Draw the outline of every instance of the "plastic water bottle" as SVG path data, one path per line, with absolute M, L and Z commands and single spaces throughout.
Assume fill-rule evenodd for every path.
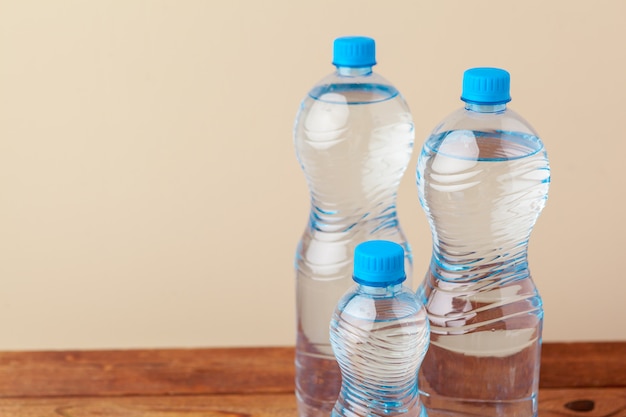
M 429 341 L 429 327 L 425 309 L 411 289 L 402 285 L 405 279 L 403 247 L 395 243 L 381 240 L 365 242 L 356 247 L 354 258 L 354 280 L 357 284 L 342 297 L 337 306 L 330 324 L 330 341 L 342 374 L 342 384 L 340 394 L 330 417 L 405 416 L 410 417 L 426 416 L 420 401 L 417 385 L 417 372 L 427 350 Z
M 294 140 L 297 155 L 307 180 L 311 196 L 311 207 L 309 219 L 297 249 L 295 264 L 296 276 L 297 339 L 296 344 L 296 392 L 300 417 L 328 416 L 337 398 L 341 383 L 340 373 L 329 343 L 328 324 L 338 300 L 352 284 L 353 253 L 356 245 L 366 240 L 381 239 L 397 242 L 404 247 L 408 281 L 411 281 L 411 253 L 405 237 L 399 226 L 396 208 L 396 196 L 400 181 L 410 161 L 414 137 L 412 118 L 406 103 L 396 88 L 371 69 L 376 64 L 374 39 L 363 37 L 345 37 L 334 40 L 333 63 L 337 69 L 314 86 L 302 102 L 294 126 Z
M 473 68 L 464 73 L 462 98 L 466 105 L 443 120 L 425 142 L 418 160 L 417 181 L 420 201 L 429 220 L 433 238 L 433 250 L 430 268 L 417 293 L 426 306 L 431 326 L 431 345 L 420 372 L 419 385 L 429 417 L 447 416 L 522 417 L 536 416 L 543 314 L 542 301 L 528 269 L 527 248 L 531 231 L 546 202 L 550 179 L 548 158 L 542 142 L 532 127 L 517 114 L 508 108 L 510 77 L 508 72 L 494 68 Z

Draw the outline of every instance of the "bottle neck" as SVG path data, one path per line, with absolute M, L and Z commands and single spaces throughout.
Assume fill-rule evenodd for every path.
M 500 104 L 481 104 L 471 103 L 465 102 L 465 108 L 466 110 L 475 112 L 480 113 L 493 113 L 502 112 L 506 110 L 506 103 Z
M 358 284 L 360 292 L 370 295 L 383 297 L 388 296 L 392 296 L 401 292 L 402 288 L 402 283 L 393 284 L 388 286 L 383 287 L 371 286 L 370 285 Z
M 351 77 L 365 76 L 371 74 L 373 71 L 371 66 L 352 68 L 354 67 L 348 67 L 336 66 L 338 76 Z

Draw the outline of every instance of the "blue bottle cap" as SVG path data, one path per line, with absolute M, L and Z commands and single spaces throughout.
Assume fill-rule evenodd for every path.
M 404 250 L 402 246 L 393 242 L 381 240 L 372 240 L 360 244 L 356 247 L 354 257 L 354 271 L 353 278 L 355 282 L 369 286 L 384 287 L 403 282 L 406 278 L 404 267 Z
M 494 105 L 507 103 L 511 101 L 510 92 L 510 74 L 505 70 L 497 68 L 485 68 L 474 68 L 466 70 L 463 77 L 463 89 L 461 99 L 465 102 L 473 104 L 486 105 Z
M 335 38 L 333 46 L 333 60 L 332 64 L 338 67 L 350 67 L 354 68 L 365 67 L 370 67 L 376 65 L 375 54 L 375 42 L 373 38 L 358 36 L 345 37 Z

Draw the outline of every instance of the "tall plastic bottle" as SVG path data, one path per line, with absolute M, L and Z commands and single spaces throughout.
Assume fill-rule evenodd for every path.
M 330 324 L 330 341 L 342 374 L 342 388 L 330 417 L 343 417 L 396 416 L 411 417 L 426 416 L 420 401 L 417 386 L 417 373 L 429 343 L 429 327 L 425 309 L 411 289 L 402 285 L 406 277 L 404 269 L 404 252 L 402 246 L 388 241 L 368 241 L 357 246 L 354 256 L 354 280 L 356 284 L 339 301 Z
M 542 301 L 528 269 L 527 250 L 531 231 L 546 202 L 550 179 L 548 158 L 542 142 L 532 127 L 517 114 L 508 108 L 510 77 L 508 72 L 494 68 L 474 68 L 464 72 L 462 100 L 466 105 L 450 115 L 437 126 L 425 143 L 418 160 L 417 182 L 420 201 L 428 217 L 433 237 L 433 249 L 430 268 L 417 292 L 427 309 L 431 326 L 431 344 L 420 372 L 419 385 L 430 417 L 448 416 L 519 417 L 536 416 L 543 314 Z
M 361 241 L 382 239 L 399 243 L 404 247 L 408 282 L 411 282 L 411 252 L 399 224 L 396 209 L 396 196 L 400 181 L 410 160 L 414 138 L 413 122 L 408 106 L 396 88 L 371 69 L 376 64 L 374 39 L 364 37 L 344 37 L 334 40 L 333 63 L 337 70 L 316 84 L 302 101 L 294 126 L 294 141 L 297 155 L 307 180 L 311 197 L 311 208 L 308 222 L 298 246 L 295 260 L 296 276 L 297 339 L 296 344 L 296 393 L 300 417 L 328 416 L 337 398 L 341 383 L 340 373 L 329 343 L 328 324 L 338 300 L 351 285 L 354 249 Z

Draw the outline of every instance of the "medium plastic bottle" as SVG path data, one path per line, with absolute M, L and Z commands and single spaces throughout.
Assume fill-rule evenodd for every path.
M 429 327 L 425 309 L 411 289 L 402 285 L 405 279 L 403 247 L 390 241 L 368 241 L 357 246 L 354 256 L 354 280 L 356 284 L 339 301 L 330 324 L 330 341 L 342 374 L 342 388 L 330 417 L 404 416 L 409 417 L 426 416 L 420 401 L 417 385 L 417 373 L 429 344 Z
M 414 138 L 413 121 L 407 105 L 397 89 L 371 68 L 376 64 L 374 39 L 365 37 L 345 37 L 334 40 L 333 60 L 337 70 L 317 83 L 303 100 L 294 126 L 294 142 L 298 158 L 307 180 L 311 197 L 311 207 L 309 219 L 297 249 L 295 262 L 296 276 L 297 337 L 296 346 L 296 392 L 300 417 L 327 417 L 334 405 L 341 385 L 341 376 L 329 343 L 328 324 L 338 300 L 351 285 L 353 254 L 356 245 L 366 240 L 381 239 L 397 242 L 404 247 L 408 282 L 411 281 L 411 252 L 399 224 L 396 209 L 396 196 L 400 181 L 410 161 Z
M 429 270 L 417 293 L 426 306 L 431 326 L 431 345 L 420 372 L 419 385 L 430 417 L 446 416 L 521 417 L 536 416 L 543 314 L 542 301 L 530 274 L 527 257 L 528 241 L 534 225 L 546 202 L 550 179 L 548 158 L 542 142 L 532 127 L 517 114 L 508 108 L 510 77 L 508 72 L 494 68 L 473 68 L 464 73 L 462 99 L 466 105 L 443 120 L 425 142 L 418 160 L 417 181 L 420 201 L 429 220 L 433 238 L 433 252 Z

